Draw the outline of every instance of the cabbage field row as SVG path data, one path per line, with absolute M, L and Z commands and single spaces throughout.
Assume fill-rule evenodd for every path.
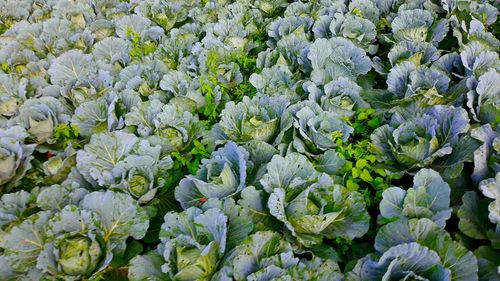
M 0 0 L 0 280 L 253 281 L 332 281 L 411 280 L 452 281 L 500 280 L 500 78 L 498 0 L 45 0 Z

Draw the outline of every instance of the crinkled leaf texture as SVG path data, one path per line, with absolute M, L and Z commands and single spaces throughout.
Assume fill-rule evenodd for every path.
M 37 258 L 43 249 L 43 246 L 46 241 L 45 235 L 47 232 L 48 222 L 52 213 L 47 211 L 37 213 L 31 216 L 18 225 L 15 226 L 5 234 L 0 242 L 0 247 L 4 249 L 3 256 L 9 265 L 11 267 L 16 271 L 24 273 L 34 271 L 38 271 L 35 266 L 37 262 Z

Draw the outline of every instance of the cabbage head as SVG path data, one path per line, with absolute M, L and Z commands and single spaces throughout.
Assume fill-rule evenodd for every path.
M 268 173 L 262 177 L 261 183 L 269 194 L 268 205 L 271 215 L 283 223 L 290 233 L 301 243 L 307 246 L 311 246 L 321 243 L 324 237 L 332 239 L 340 237 L 350 239 L 363 236 L 368 230 L 370 217 L 367 212 L 362 195 L 354 191 L 349 191 L 344 187 L 336 183 L 326 174 L 319 174 L 312 169 L 312 165 L 304 156 L 297 154 L 290 154 L 285 157 L 275 156 L 268 165 Z
M 390 165 L 394 170 L 413 172 L 417 169 L 425 167 L 431 168 L 439 172 L 447 179 L 457 177 L 463 169 L 464 162 L 472 161 L 474 151 L 480 146 L 480 142 L 465 134 L 469 131 L 469 119 L 467 113 L 464 109 L 451 106 L 436 105 L 421 112 L 416 112 L 406 109 L 402 112 L 395 114 L 389 123 L 378 128 L 372 133 L 371 138 L 374 144 L 380 153 L 381 160 Z
M 31 166 L 30 162 L 36 145 L 32 144 L 25 144 L 24 141 L 29 135 L 23 127 L 18 126 L 14 126 L 7 129 L 0 128 L 0 184 L 4 192 L 14 187 L 19 180 L 23 177 L 26 172 Z

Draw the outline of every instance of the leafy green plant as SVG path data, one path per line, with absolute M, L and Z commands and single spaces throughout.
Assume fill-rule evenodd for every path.
M 341 171 L 346 187 L 352 191 L 359 191 L 363 193 L 368 206 L 374 206 L 380 202 L 383 191 L 391 186 L 392 175 L 388 174 L 382 167 L 378 167 L 377 162 L 377 152 L 369 137 L 373 130 L 380 126 L 381 120 L 374 109 L 359 109 L 352 120 L 346 120 L 354 129 L 354 133 L 347 142 L 343 142 L 341 138 L 336 140 L 337 145 L 335 149 L 338 153 L 340 157 L 346 159 L 345 164 Z
M 183 170 L 185 168 L 191 174 L 196 174 L 202 159 L 208 158 L 210 155 L 210 151 L 207 146 L 203 144 L 198 140 L 194 140 L 190 150 L 185 153 L 177 152 L 172 152 L 171 154 L 174 160 L 174 168 Z
M 142 40 L 140 34 L 136 33 L 132 29 L 128 29 L 126 32 L 126 36 L 131 40 L 131 48 L 129 52 L 129 54 L 132 60 L 142 60 L 142 58 L 150 54 L 156 50 L 157 46 L 156 42 Z
M 65 147 L 69 144 L 71 144 L 73 148 L 77 149 L 82 147 L 81 139 L 80 141 L 79 138 L 79 127 L 75 125 L 71 124 L 59 124 L 54 127 L 54 133 L 57 145 L 58 144 L 62 146 L 60 147 Z

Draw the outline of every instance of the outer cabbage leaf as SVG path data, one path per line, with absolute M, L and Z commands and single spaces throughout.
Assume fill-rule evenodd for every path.
M 387 55 L 390 63 L 393 67 L 400 63 L 405 61 L 409 61 L 418 64 L 427 65 L 439 59 L 440 59 L 439 53 L 436 47 L 430 43 L 424 42 L 406 41 L 402 41 L 395 44 L 391 49 Z
M 498 256 L 499 251 L 487 246 L 482 246 L 477 249 L 474 252 L 478 260 L 479 270 L 479 280 L 498 280 L 500 277 L 500 273 L 498 272 L 498 268 L 500 265 L 497 261 L 496 257 Z
M 277 42 L 287 37 L 293 36 L 300 37 L 304 36 L 306 34 L 313 24 L 313 19 L 308 16 L 304 17 L 298 16 L 289 16 L 282 18 L 280 17 L 273 21 L 268 28 L 268 35 L 270 38 L 267 42 L 272 46 L 276 46 Z
M 83 53 L 79 50 L 71 50 L 61 55 L 54 60 L 48 71 L 52 83 L 56 85 L 69 87 L 78 86 L 87 86 L 91 81 L 96 73 L 95 66 L 92 61 L 92 56 Z
M 121 38 L 129 39 L 135 34 L 139 35 L 141 39 L 146 40 L 156 40 L 159 36 L 158 32 L 161 28 L 158 31 L 156 27 L 151 27 L 151 21 L 147 18 L 140 15 L 126 15 L 119 19 L 116 23 L 116 34 Z M 163 30 L 160 32 L 163 33 Z
M 460 207 L 457 213 L 459 220 L 458 226 L 461 232 L 470 237 L 476 239 L 487 239 L 487 233 L 491 226 L 490 222 L 488 219 L 488 203 L 485 199 L 478 197 L 476 192 L 470 191 L 464 194 L 462 198 L 463 203 Z
M 120 64 L 126 65 L 130 60 L 129 52 L 130 50 L 130 43 L 127 41 L 120 38 L 112 37 L 107 37 L 94 45 L 94 49 L 92 53 L 95 60 L 109 64 L 122 63 Z
M 499 54 L 485 47 L 484 45 L 477 41 L 471 41 L 462 48 L 464 49 L 460 52 L 460 56 L 465 73 L 469 77 L 473 77 L 477 79 L 492 68 L 498 70 L 500 69 Z
M 452 102 L 454 97 L 448 91 L 450 79 L 444 72 L 423 66 L 416 66 L 413 62 L 405 61 L 405 62 L 398 64 L 389 72 L 387 81 L 389 91 L 401 99 L 396 102 L 399 103 L 419 102 L 418 104 L 424 107 L 425 106 L 437 104 L 447 104 Z
M 324 92 L 313 83 L 309 82 L 304 83 L 303 87 L 309 94 L 309 99 L 319 104 L 323 110 L 335 113 L 340 116 L 351 117 L 355 115 L 355 111 L 361 108 L 368 108 L 369 104 L 361 97 L 362 88 L 348 78 L 340 77 L 324 86 Z
M 368 19 L 369 20 L 374 23 L 378 23 L 380 15 L 381 12 L 377 6 L 379 4 L 381 4 L 376 1 L 368 0 L 353 0 L 353 1 L 349 3 L 349 11 L 352 13 L 357 13 L 364 18 Z
M 267 54 L 266 59 L 277 60 L 274 62 L 278 65 L 286 63 L 288 69 L 294 73 L 298 71 L 309 73 L 311 69 L 311 64 L 307 56 L 308 50 L 311 43 L 304 34 L 292 34 L 285 37 L 278 41 L 277 45 L 275 50 Z M 265 51 L 259 54 L 258 60 L 264 58 Z M 292 76 L 296 82 L 297 76 Z M 262 62 L 258 61 L 258 65 Z
M 69 142 L 64 151 L 58 151 L 56 155 L 51 155 L 50 159 L 49 159 L 43 163 L 43 169 L 44 173 L 47 177 L 45 178 L 44 183 L 48 185 L 51 184 L 60 183 L 65 180 L 73 167 L 76 163 L 76 151 Z
M 134 257 L 130 262 L 128 273 L 128 279 L 132 281 L 159 281 L 168 279 L 166 278 L 169 276 L 161 271 L 161 266 L 163 262 L 163 259 L 161 255 L 154 251 L 151 251 L 144 255 L 139 255 Z
M 278 155 L 273 156 L 270 163 L 267 166 L 267 173 L 261 178 L 260 182 L 265 191 L 271 193 L 277 188 L 293 190 L 292 189 L 300 190 L 304 188 L 307 182 L 315 177 L 317 173 L 314 169 L 313 165 L 309 162 L 305 156 L 295 153 L 288 155 L 285 157 Z
M 65 206 L 69 205 L 73 205 L 77 206 L 81 201 L 89 192 L 86 188 L 80 188 L 77 183 L 72 183 L 70 184 L 57 184 L 47 187 L 43 188 L 38 194 L 36 198 L 36 205 L 43 210 L 47 210 L 55 212 L 62 210 Z
M 396 40 L 401 41 L 408 41 L 431 42 L 436 44 L 443 40 L 448 31 L 447 21 L 444 20 L 433 23 L 434 22 L 432 13 L 426 10 L 418 9 L 401 10 L 391 23 L 392 32 Z
M 271 280 L 279 280 L 284 281 L 295 280 L 299 280 L 338 281 L 343 280 L 343 276 L 339 268 L 338 264 L 334 261 L 330 259 L 324 260 L 313 256 L 312 260 L 301 260 L 301 262 L 295 266 L 288 268 L 277 277 Z
M 221 210 L 228 218 L 226 252 L 230 251 L 232 249 L 241 243 L 253 231 L 254 227 L 251 222 L 250 218 L 243 216 L 244 211 L 242 206 L 236 204 L 235 200 L 231 198 L 226 199 L 222 200 L 211 198 L 206 201 L 201 207 L 203 211 L 206 211 L 213 208 Z
M 249 186 L 242 190 L 241 194 L 241 198 L 238 202 L 238 205 L 242 207 L 240 214 L 245 217 L 253 223 L 255 230 L 264 230 L 273 229 L 276 225 L 276 221 L 273 216 L 269 214 L 269 210 L 267 204 L 269 194 L 262 190 L 257 189 L 253 186 Z
M 199 83 L 185 72 L 181 71 L 174 70 L 170 70 L 165 74 L 160 82 L 160 88 L 166 91 L 170 96 L 177 97 L 186 98 L 187 102 L 191 101 L 195 103 L 197 107 L 202 107 L 207 103 L 202 95 Z
M 119 162 L 124 160 L 127 155 L 131 154 L 134 147 L 139 141 L 137 137 L 131 134 L 120 131 L 116 131 L 111 133 L 102 133 L 93 135 L 89 144 L 86 145 L 83 150 L 79 150 L 77 153 L 77 168 L 88 181 L 101 185 L 112 184 L 115 180 L 115 175 L 113 175 L 113 170 Z
M 493 131 L 490 125 L 488 124 L 475 128 L 471 130 L 471 136 L 476 139 L 484 143 L 474 152 L 474 170 L 471 178 L 476 182 L 480 181 L 489 177 L 493 176 L 495 173 L 500 172 L 500 133 Z
M 375 24 L 369 20 L 359 16 L 351 14 L 346 14 L 336 13 L 330 25 L 330 30 L 333 36 L 333 37 L 340 36 L 351 40 L 358 46 L 362 48 L 366 51 L 372 54 L 376 52 L 377 48 L 375 45 L 370 45 L 375 41 L 377 33 Z
M 271 68 L 264 68 L 260 74 L 254 73 L 250 76 L 250 81 L 260 94 L 266 94 L 269 96 L 278 95 L 285 95 L 289 97 L 290 101 L 297 101 L 301 99 L 297 91 L 299 85 L 295 80 L 291 71 L 285 66 L 281 65 L 277 65 Z
M 493 126 L 499 123 L 498 116 L 500 116 L 500 74 L 494 69 L 489 69 L 488 71 L 479 77 L 475 90 L 469 91 L 467 95 L 468 100 L 467 104 L 470 109 L 474 119 L 484 123 L 489 123 Z
M 388 280 L 392 278 L 407 280 L 450 280 L 450 272 L 443 265 L 437 253 L 424 246 L 414 242 L 400 244 L 391 248 L 382 254 L 378 261 L 376 257 L 370 256 L 364 258 L 358 261 L 355 269 L 349 274 L 349 280 Z
M 265 275 L 271 274 L 275 277 L 282 273 L 282 269 L 298 265 L 299 259 L 294 257 L 291 249 L 291 245 L 277 233 L 270 231 L 259 231 L 247 238 L 241 245 L 237 246 L 230 256 L 226 258 L 222 268 L 214 277 L 218 280 L 261 280 L 258 277 Z M 270 280 L 272 278 L 263 278 L 262 280 Z
M 500 225 L 500 173 L 497 173 L 495 177 L 481 181 L 479 185 L 479 188 L 483 194 L 485 196 L 494 200 L 494 201 L 490 203 L 488 207 L 489 212 L 489 216 L 490 221 L 498 226 Z
M 0 240 L 0 246 L 3 250 L 2 256 L 4 257 L 9 266 L 13 268 L 15 271 L 27 274 L 31 271 L 38 271 L 35 267 L 37 262 L 37 258 L 43 249 L 43 246 L 46 241 L 45 234 L 47 232 L 48 222 L 50 218 L 50 212 L 40 212 L 30 216 L 19 225 L 15 226 L 6 233 L 2 235 L 2 240 Z
M 128 194 L 107 191 L 105 192 L 93 192 L 84 197 L 81 203 L 81 208 L 95 213 L 100 221 L 99 227 L 103 234 L 103 241 L 107 244 L 107 248 L 112 249 L 114 253 L 121 254 L 125 249 L 127 238 L 131 237 L 137 240 L 143 238 L 149 225 L 149 219 L 145 210 Z
M 120 127 L 123 126 L 123 120 L 119 120 L 116 115 L 116 109 L 119 108 L 119 99 L 117 95 L 113 93 L 111 93 L 94 100 L 86 101 L 79 105 L 75 110 L 71 123 L 79 128 L 79 134 L 86 137 L 89 137 L 94 134 L 102 132 L 111 131 Z
M 271 160 L 274 155 L 278 153 L 278 150 L 271 145 L 267 143 L 260 141 L 251 141 L 243 145 L 245 149 L 249 154 L 249 159 L 252 163 L 251 171 L 247 175 L 247 181 L 248 185 L 260 186 L 260 180 L 265 173 L 266 173 L 267 165 Z

